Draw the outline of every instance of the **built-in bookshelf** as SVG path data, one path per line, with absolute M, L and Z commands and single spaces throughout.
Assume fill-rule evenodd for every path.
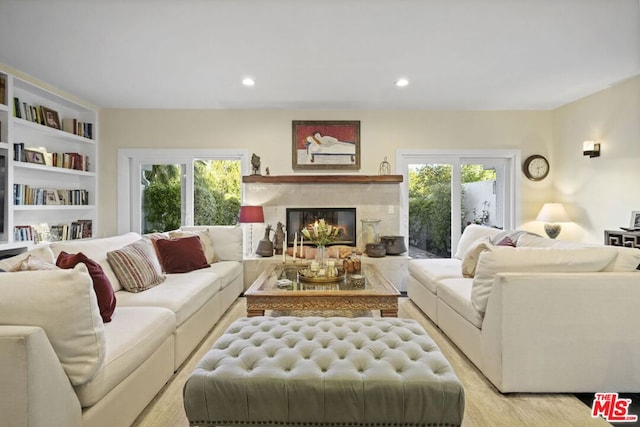
M 47 241 L 92 237 L 97 228 L 97 111 L 31 82 L 0 70 L 0 81 L 4 80 L 4 95 L 0 85 L 0 173 L 3 216 L 0 222 L 0 251 Z

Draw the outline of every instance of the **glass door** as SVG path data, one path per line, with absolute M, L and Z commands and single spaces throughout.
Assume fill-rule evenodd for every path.
M 454 253 L 464 228 L 470 224 L 477 224 L 504 229 L 515 228 L 519 211 L 517 204 L 517 166 L 519 162 L 519 152 L 503 152 L 495 153 L 489 150 L 485 152 L 474 152 L 464 156 L 465 152 L 447 153 L 409 153 L 401 152 L 399 156 L 401 172 L 406 176 L 406 189 L 403 193 L 407 218 L 405 231 L 409 238 L 409 254 L 414 258 L 448 258 Z

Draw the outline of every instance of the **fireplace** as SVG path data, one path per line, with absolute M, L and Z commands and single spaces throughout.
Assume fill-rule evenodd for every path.
M 324 219 L 329 224 L 335 226 L 340 227 L 341 231 L 337 240 L 332 243 L 334 245 L 338 244 L 352 246 L 356 246 L 356 208 L 286 208 L 286 218 L 287 244 L 292 245 L 296 231 L 300 237 L 300 230 L 320 219 Z

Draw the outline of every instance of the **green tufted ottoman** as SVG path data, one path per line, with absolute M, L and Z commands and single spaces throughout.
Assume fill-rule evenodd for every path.
M 396 318 L 288 317 L 254 317 L 237 319 L 200 362 L 185 384 L 184 391 L 185 410 L 191 425 L 239 426 L 244 425 L 341 426 L 458 426 L 462 423 L 464 408 L 464 390 L 453 369 L 433 341 L 416 321 Z

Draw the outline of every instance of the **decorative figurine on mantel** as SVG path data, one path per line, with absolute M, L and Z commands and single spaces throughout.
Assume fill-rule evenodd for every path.
M 269 257 L 273 256 L 273 250 L 274 250 L 272 241 L 270 239 L 270 234 L 272 230 L 271 224 L 267 224 L 264 237 L 260 241 L 256 250 L 256 254 L 265 257 Z
M 285 235 L 282 222 L 279 222 L 277 224 L 273 241 L 274 250 L 276 255 L 282 255 L 283 251 Z
M 261 160 L 259 156 L 254 153 L 253 152 L 251 159 L 252 171 L 252 175 L 261 175 L 260 169 L 261 165 Z

